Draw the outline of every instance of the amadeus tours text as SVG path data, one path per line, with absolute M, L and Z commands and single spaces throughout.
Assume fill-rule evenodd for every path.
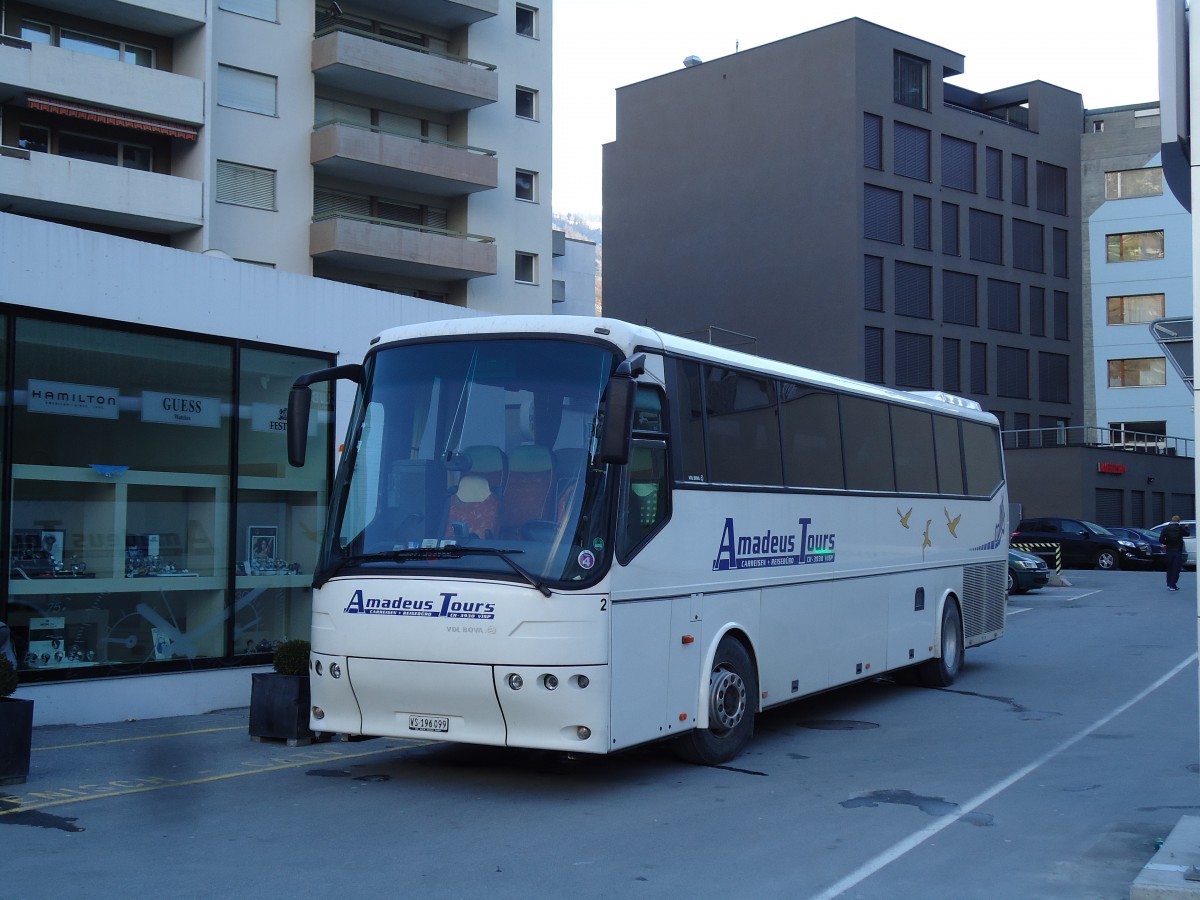
M 343 611 L 349 614 L 407 616 L 433 618 L 437 617 L 463 619 L 494 619 L 495 603 L 459 600 L 457 593 L 445 592 L 439 594 L 439 599 L 420 599 L 376 597 L 366 597 L 361 589 L 355 591 Z
M 798 518 L 799 533 L 774 533 L 769 529 L 763 532 L 739 533 L 735 526 L 734 519 L 730 517 L 725 519 L 717 555 L 713 562 L 713 571 L 790 566 L 834 562 L 835 534 L 823 533 L 810 529 L 812 518 Z

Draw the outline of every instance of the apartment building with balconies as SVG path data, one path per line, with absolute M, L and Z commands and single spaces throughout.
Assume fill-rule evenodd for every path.
M 346 384 L 317 401 L 307 467 L 290 470 L 283 445 L 287 388 L 299 373 L 361 358 L 373 336 L 393 325 L 482 314 L 552 312 L 554 293 L 551 193 L 551 0 L 0 0 L 0 295 L 0 400 L 8 411 L 0 433 L 0 525 L 10 572 L 0 584 L 0 619 L 14 628 L 24 691 L 37 695 L 41 723 L 172 714 L 246 703 L 249 668 L 268 662 L 274 640 L 307 635 L 311 569 L 337 443 L 354 396 Z M 251 534 L 272 536 L 273 563 L 265 569 L 247 551 Z M 159 677 L 173 676 L 181 690 L 163 691 Z

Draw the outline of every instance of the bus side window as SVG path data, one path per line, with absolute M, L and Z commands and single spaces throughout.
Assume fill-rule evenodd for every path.
M 666 445 L 662 442 L 634 441 L 627 472 L 624 509 L 617 549 L 618 556 L 623 562 L 667 518 L 669 511 L 669 495 L 666 466 Z

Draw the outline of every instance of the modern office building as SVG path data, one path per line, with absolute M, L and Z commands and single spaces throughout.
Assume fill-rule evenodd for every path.
M 917 38 L 852 19 L 729 56 L 701 62 L 617 90 L 616 141 L 604 146 L 605 313 L 678 333 L 725 336 L 760 354 L 903 389 L 941 390 L 976 400 L 1008 429 L 1060 429 L 1083 424 L 1082 313 L 1079 202 L 1079 146 L 1083 109 L 1080 94 L 1037 81 L 978 95 L 946 80 L 964 70 L 963 56 Z
M 267 663 L 274 640 L 307 636 L 311 569 L 335 450 L 352 393 L 319 398 L 308 467 L 289 470 L 283 450 L 287 388 L 297 373 L 361 358 L 371 337 L 390 325 L 487 313 L 550 313 L 553 308 L 551 193 L 551 4 L 490 0 L 49 0 L 31 3 L 0 3 L 0 363 L 5 414 L 0 442 L 1 523 L 10 571 L 0 591 L 0 618 L 15 630 L 23 694 L 37 698 L 37 722 L 89 721 L 190 712 L 248 703 L 250 667 Z
M 1161 446 L 1174 452 L 1182 441 L 1191 442 L 1195 436 L 1195 416 L 1190 364 L 1190 329 L 1185 370 L 1171 355 L 1171 324 L 1157 331 L 1166 344 L 1157 341 L 1150 324 L 1161 319 L 1192 319 L 1192 271 L 1191 216 L 1162 177 L 1160 108 L 1158 102 L 1088 111 L 1082 141 L 1083 272 L 1085 296 L 1090 299 L 1084 324 L 1085 370 L 1094 374 L 1087 382 L 1089 414 L 1094 410 L 1093 427 L 1108 432 L 1107 441 Z

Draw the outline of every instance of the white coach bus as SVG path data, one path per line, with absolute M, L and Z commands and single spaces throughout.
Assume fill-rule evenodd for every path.
M 314 577 L 310 723 L 314 731 L 600 753 L 673 737 L 683 757 L 712 765 L 733 759 L 744 747 L 763 708 L 908 667 L 926 683 L 947 686 L 961 669 L 964 650 L 1004 634 L 1008 521 L 998 421 L 969 400 L 886 389 L 601 318 L 509 316 L 394 327 L 374 339 L 365 360 L 297 378 L 289 403 L 289 461 L 302 463 L 312 384 L 347 377 L 359 384 Z

